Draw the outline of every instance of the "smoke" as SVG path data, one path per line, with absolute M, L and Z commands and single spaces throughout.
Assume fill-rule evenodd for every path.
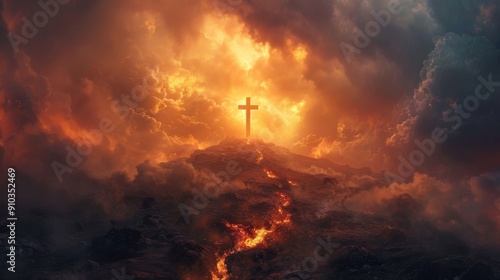
M 458 180 L 454 181 L 439 179 L 423 173 L 416 173 L 412 181 L 405 183 L 394 183 L 389 186 L 377 187 L 361 191 L 345 201 L 347 209 L 380 214 L 391 220 L 396 226 L 405 230 L 414 238 L 422 239 L 431 238 L 431 234 L 445 234 L 453 236 L 468 242 L 469 246 L 475 245 L 498 244 L 496 236 L 500 226 L 500 216 L 498 207 L 496 203 L 500 196 L 500 190 L 498 182 L 500 174 L 496 173 L 491 173 L 478 176 L 465 180 Z
M 169 197 L 176 201 L 192 197 L 191 190 L 213 180 L 211 172 L 197 169 L 189 162 L 175 159 L 188 157 L 193 151 L 211 146 L 228 136 L 244 135 L 244 116 L 236 106 L 248 95 L 261 107 L 252 116 L 252 133 L 304 155 L 378 171 L 398 167 L 398 156 L 416 148 L 414 141 L 428 138 L 436 127 L 450 128 L 444 113 L 456 110 L 477 89 L 479 76 L 500 80 L 498 48 L 498 5 L 492 1 L 463 1 L 464 6 L 448 1 L 400 1 L 402 13 L 392 15 L 390 23 L 349 63 L 339 47 L 342 42 L 352 43 L 357 30 L 374 20 L 373 14 L 387 8 L 390 1 L 350 1 L 295 0 L 245 1 L 223 16 L 211 0 L 181 1 L 90 1 L 74 0 L 66 4 L 25 44 L 20 44 L 17 52 L 8 39 L 9 34 L 23 35 L 25 16 L 29 19 L 42 8 L 34 1 L 1 1 L 0 43 L 0 167 L 14 166 L 18 172 L 25 208 L 46 208 L 53 212 L 92 208 L 90 216 L 122 219 L 148 196 Z M 475 233 L 489 237 L 498 229 L 498 168 L 500 150 L 498 129 L 500 116 L 497 110 L 500 100 L 495 92 L 455 129 L 417 171 L 410 182 L 381 187 L 380 180 L 372 173 L 340 166 L 331 167 L 326 160 L 322 166 L 288 164 L 296 170 L 336 177 L 347 188 L 359 188 L 344 204 L 349 208 L 386 214 L 400 226 L 417 233 L 418 224 L 431 224 L 436 230 L 463 233 L 465 239 L 472 240 Z M 99 144 L 84 145 L 95 130 L 103 132 Z M 145 98 L 135 98 L 148 81 L 153 84 Z M 320 214 L 330 209 L 326 200 Z M 135 193 L 138 198 L 130 199 L 128 193 Z

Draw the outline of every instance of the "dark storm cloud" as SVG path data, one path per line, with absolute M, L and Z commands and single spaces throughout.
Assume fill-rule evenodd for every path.
M 290 34 L 307 45 L 311 55 L 306 72 L 306 77 L 316 83 L 325 98 L 349 102 L 349 106 L 358 103 L 358 110 L 367 109 L 373 112 L 378 110 L 373 107 L 400 101 L 417 83 L 416 76 L 424 59 L 433 46 L 431 37 L 437 33 L 433 28 L 433 21 L 425 8 L 420 8 L 412 1 L 397 1 L 402 12 L 391 16 L 390 24 L 382 28 L 380 34 L 371 39 L 370 43 L 357 57 L 356 63 L 348 64 L 340 47 L 341 41 L 354 45 L 355 27 L 364 30 L 367 23 L 375 20 L 371 12 L 377 13 L 388 8 L 390 1 L 353 2 L 316 0 L 310 1 L 277 1 L 249 1 L 249 9 L 244 11 L 242 17 L 255 39 L 268 42 L 277 47 L 282 47 Z M 329 78 L 335 67 L 336 61 L 340 62 L 351 83 L 347 93 L 337 91 L 319 76 L 317 72 L 326 72 L 326 79 L 334 80 L 333 75 Z M 362 63 L 373 64 L 374 69 L 363 69 Z M 361 98 L 355 98 L 358 94 Z
M 436 39 L 436 46 L 425 62 L 421 73 L 422 81 L 419 88 L 415 90 L 413 104 L 410 109 L 417 117 L 409 122 L 410 126 L 411 139 L 420 139 L 429 138 L 436 127 L 444 128 L 449 133 L 446 141 L 437 147 L 438 153 L 430 158 L 427 163 L 427 167 L 432 170 L 438 164 L 445 162 L 454 164 L 450 166 L 454 171 L 461 170 L 467 175 L 496 170 L 498 166 L 498 157 L 500 150 L 500 135 L 497 128 L 500 123 L 500 115 L 497 109 L 500 104 L 500 88 L 497 83 L 500 79 L 500 71 L 499 50 L 486 38 L 450 33 Z M 480 76 L 487 81 L 491 79 L 492 85 L 488 86 L 481 81 Z
M 370 142 L 379 145 L 383 140 L 377 137 L 386 138 L 389 144 L 392 140 L 390 136 L 381 131 L 395 129 L 398 123 L 404 124 L 397 128 L 406 138 L 400 147 L 405 151 L 414 148 L 413 139 L 430 136 L 435 127 L 447 124 L 443 119 L 443 113 L 473 94 L 478 82 L 478 75 L 498 77 L 498 27 L 500 7 L 497 1 L 400 1 L 402 12 L 392 16 L 391 22 L 356 56 L 353 62 L 347 63 L 339 46 L 340 41 L 352 44 L 355 27 L 363 29 L 368 22 L 374 19 L 371 13 L 386 9 L 390 1 L 349 2 L 345 1 L 249 1 L 241 15 L 255 39 L 267 42 L 277 47 L 284 47 L 288 33 L 307 46 L 310 54 L 304 76 L 315 83 L 318 103 L 304 116 L 308 125 L 300 131 L 307 136 L 296 147 L 320 147 L 323 137 L 333 145 L 334 139 L 340 141 L 345 136 L 344 148 L 357 139 L 338 133 L 338 127 L 346 117 L 354 120 L 359 116 L 376 124 L 371 129 L 357 120 L 349 129 L 355 131 L 373 132 Z M 477 174 L 484 171 L 490 171 L 497 165 L 499 136 L 497 132 L 499 124 L 498 115 L 494 109 L 498 104 L 498 98 L 494 96 L 483 102 L 470 118 L 464 119 L 462 127 L 449 135 L 449 140 L 440 147 L 427 168 L 431 170 L 438 166 L 454 166 L 470 171 L 463 174 Z M 407 113 L 392 115 L 393 109 L 408 101 L 421 104 L 401 109 Z M 348 81 L 340 79 L 334 73 L 342 68 Z M 387 128 L 379 121 L 389 121 L 391 127 Z M 370 149 L 362 145 L 354 145 L 359 149 Z M 341 155 L 334 154 L 334 158 L 342 158 Z M 394 152 L 390 147 L 385 153 Z
M 335 159 L 341 159 L 350 164 L 379 164 L 384 155 L 379 153 L 386 140 L 387 125 L 393 123 L 393 111 L 395 106 L 411 97 L 414 88 L 418 86 L 422 64 L 434 46 L 432 37 L 440 33 L 441 29 L 430 15 L 429 8 L 426 4 L 412 1 L 321 1 L 291 1 L 248 1 L 239 15 L 245 22 L 250 33 L 256 40 L 269 43 L 276 48 L 286 48 L 286 41 L 291 38 L 306 46 L 308 53 L 304 78 L 314 83 L 316 91 L 308 96 L 311 103 L 304 115 L 304 125 L 300 129 L 299 134 L 302 139 L 295 143 L 296 151 L 314 153 L 315 150 L 324 149 L 321 155 Z M 372 38 L 367 46 L 361 49 L 359 54 L 355 54 L 350 62 L 346 59 L 340 45 L 346 43 L 355 46 L 354 40 L 357 29 L 365 30 L 367 23 L 375 21 L 374 13 L 383 14 L 393 2 L 399 3 L 400 13 L 390 15 L 389 24 L 381 28 L 380 33 Z M 369 150 L 375 147 L 378 151 L 351 156 L 363 150 Z M 342 153 L 334 144 L 335 140 L 340 142 Z M 339 127 L 343 127 L 343 133 L 339 133 Z M 365 139 L 360 139 L 360 135 L 366 135 Z
M 120 1 L 71 1 L 67 4 L 59 5 L 58 12 L 26 43 L 19 44 L 17 54 L 7 35 L 11 32 L 23 37 L 24 23 L 23 18 L 32 19 L 33 14 L 42 10 L 37 1 L 2 1 L 1 55 L 4 61 L 0 64 L 2 91 L 1 97 L 3 144 L 9 144 L 7 155 L 10 164 L 26 167 L 38 166 L 34 171 L 44 169 L 40 174 L 50 174 L 50 163 L 54 161 L 64 162 L 66 145 L 74 147 L 77 142 L 73 135 L 82 131 L 95 129 L 104 116 L 115 116 L 114 121 L 121 121 L 110 106 L 112 100 L 121 100 L 122 96 L 130 93 L 132 88 L 143 82 L 148 67 L 153 69 L 159 65 L 168 66 L 173 63 L 153 52 L 140 51 L 148 35 L 138 14 L 155 11 L 169 24 L 165 27 L 175 41 L 175 48 L 181 48 L 184 43 L 189 44 L 189 38 L 199 35 L 199 25 L 206 6 L 200 2 L 180 3 L 168 6 L 162 5 L 155 1 L 132 1 L 125 4 Z M 163 140 L 169 146 L 190 146 L 190 143 L 182 143 L 164 137 L 164 132 L 160 131 L 158 121 L 143 109 L 130 113 L 130 122 L 121 122 L 121 132 L 125 132 L 132 127 L 142 135 L 137 137 L 143 141 L 133 141 L 143 147 L 148 138 L 160 145 Z M 99 154 L 98 165 L 103 164 L 108 168 L 131 156 L 126 154 L 127 149 L 120 149 L 122 144 L 114 151 L 108 150 L 112 142 L 104 138 L 104 144 L 93 149 Z M 158 99 L 144 103 L 145 110 L 157 108 Z M 135 20 L 136 24 L 131 29 L 128 23 Z M 182 21 L 175 19 L 174 15 L 184 17 Z
M 56 179 L 50 167 L 52 161 L 65 161 L 67 144 L 74 147 L 81 131 L 95 129 L 102 118 L 110 116 L 116 125 L 116 134 L 105 136 L 103 142 L 83 164 L 81 172 L 104 177 L 117 170 L 135 171 L 136 165 L 148 159 L 163 160 L 187 155 L 196 148 L 213 144 L 235 131 L 233 117 L 227 111 L 224 96 L 248 75 L 238 67 L 238 55 L 227 55 L 229 47 L 225 44 L 215 53 L 210 53 L 212 44 L 219 46 L 207 38 L 204 17 L 215 13 L 212 1 L 75 1 L 60 6 L 59 12 L 26 44 L 19 45 L 20 52 L 16 55 L 7 38 L 8 31 L 22 34 L 22 16 L 30 17 L 41 9 L 35 1 L 2 1 L 2 17 L 0 50 L 2 139 L 8 162 L 31 168 L 49 183 Z M 305 154 L 331 158 L 350 164 L 380 168 L 397 158 L 398 154 L 414 147 L 413 139 L 428 136 L 434 127 L 444 124 L 442 113 L 474 91 L 478 74 L 498 76 L 498 3 L 491 1 L 463 1 L 464 5 L 451 2 L 399 0 L 401 13 L 391 14 L 391 21 L 349 62 L 344 56 L 340 43 L 353 44 L 356 28 L 365 29 L 366 24 L 375 20 L 373 14 L 387 9 L 391 1 L 299 0 L 243 1 L 229 17 L 236 17 L 244 23 L 242 35 L 249 35 L 257 42 L 269 43 L 273 54 L 265 61 L 259 61 L 250 73 L 260 82 L 267 80 L 278 90 L 269 100 L 307 100 L 293 143 L 296 149 Z M 430 162 L 452 166 L 463 165 L 475 175 L 482 171 L 489 171 L 497 164 L 499 115 L 494 110 L 499 98 L 493 97 L 486 102 L 451 135 Z M 126 123 L 110 109 L 110 104 L 129 92 L 150 72 L 155 71 L 173 79 L 166 82 L 158 78 L 161 87 L 136 108 L 128 108 Z M 295 45 L 303 46 L 307 53 L 303 69 L 292 72 Z M 301 91 L 301 81 L 310 82 L 312 90 Z M 189 85 L 174 89 L 169 86 L 180 81 Z M 196 56 L 186 49 L 202 46 Z M 199 77 L 199 83 L 192 86 L 188 79 Z M 229 30 L 230 38 L 240 31 Z M 445 14 L 452 9 L 453 15 Z
M 498 47 L 500 43 L 500 35 L 499 31 L 500 25 L 500 2 L 493 0 L 464 0 L 459 2 L 451 0 L 429 0 L 429 6 L 431 7 L 432 15 L 446 31 L 461 34 L 466 34 L 479 36 L 482 35 L 486 37 L 494 43 Z

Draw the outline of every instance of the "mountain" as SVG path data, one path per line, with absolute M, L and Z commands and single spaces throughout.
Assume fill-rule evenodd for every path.
M 437 223 L 422 216 L 420 201 L 408 193 L 393 193 L 383 182 L 383 176 L 366 169 L 358 169 L 336 164 L 324 159 L 315 159 L 295 154 L 284 148 L 258 140 L 228 138 L 218 145 L 194 152 L 190 157 L 156 165 L 148 161 L 137 166 L 138 173 L 132 180 L 120 173 L 100 182 L 103 191 L 82 199 L 72 212 L 57 214 L 33 211 L 21 220 L 32 224 L 32 229 L 19 231 L 18 279 L 423 279 L 499 279 L 498 249 L 474 245 L 458 232 L 443 230 Z M 385 196 L 380 207 L 366 210 L 366 203 L 382 192 Z M 101 217 L 84 214 L 102 208 Z

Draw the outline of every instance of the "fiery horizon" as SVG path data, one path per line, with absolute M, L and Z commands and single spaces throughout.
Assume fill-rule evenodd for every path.
M 443 53 L 457 44 L 466 44 L 471 38 L 450 33 L 442 35 L 418 57 L 424 66 L 399 62 L 401 53 L 370 57 L 371 50 L 346 60 L 344 48 L 356 27 L 341 16 L 328 19 L 343 10 L 353 9 L 346 3 L 330 4 L 315 2 L 309 6 L 296 6 L 292 3 L 235 1 L 221 5 L 220 1 L 197 0 L 191 3 L 166 5 L 151 1 L 131 1 L 121 5 L 74 1 L 59 5 L 58 12 L 29 42 L 13 40 L 26 32 L 25 20 L 15 14 L 33 15 L 41 6 L 7 2 L 2 5 L 5 38 L 10 38 L 3 47 L 4 62 L 1 69 L 4 77 L 1 103 L 8 109 L 2 110 L 2 145 L 11 164 L 31 166 L 23 160 L 43 147 L 25 147 L 38 135 L 44 135 L 43 146 L 58 145 L 49 161 L 64 164 L 68 149 L 91 149 L 79 168 L 101 178 L 123 169 L 134 177 L 138 164 L 147 160 L 162 162 L 189 156 L 193 151 L 215 145 L 227 137 L 244 137 L 245 113 L 237 108 L 249 95 L 260 108 L 252 114 L 252 136 L 290 149 L 295 153 L 357 167 L 368 167 L 375 171 L 394 170 L 401 164 L 400 155 L 407 160 L 413 149 L 420 149 L 416 143 L 432 136 L 432 125 L 424 126 L 420 122 L 429 118 L 438 128 L 443 121 L 438 116 L 462 101 L 449 90 L 430 92 L 433 80 L 431 65 L 446 64 Z M 400 1 L 396 23 L 404 32 L 403 20 L 410 21 L 414 13 L 433 22 L 421 30 L 430 36 L 440 35 L 430 11 L 435 7 L 428 3 Z M 455 145 L 469 141 L 461 129 L 453 139 L 442 144 L 439 153 L 428 159 L 422 172 L 433 172 L 437 168 L 450 173 L 441 162 L 457 160 Z M 486 163 L 464 168 L 468 176 L 495 171 L 499 150 L 495 145 L 490 153 L 482 151 L 477 142 L 467 156 Z M 99 12 L 105 15 L 97 22 L 77 25 L 83 32 L 73 34 L 60 23 L 70 21 L 77 10 L 84 10 L 78 17 L 85 21 L 87 13 Z M 478 61 L 487 61 L 495 42 L 484 39 L 481 43 L 486 50 Z M 67 33 L 60 50 L 45 42 Z M 87 147 L 89 135 L 96 131 L 102 132 L 102 140 Z M 473 80 L 480 74 L 485 80 L 494 70 L 485 63 L 485 69 L 474 72 Z M 319 22 L 312 21 L 310 14 L 323 9 Z M 112 129 L 103 133 L 103 120 Z M 425 108 L 425 100 L 434 100 L 435 104 Z M 274 23 L 263 15 L 277 16 Z M 463 88 L 464 94 L 474 93 L 473 89 Z M 121 24 L 125 19 L 131 24 L 126 28 Z M 421 71 L 421 77 L 407 74 Z M 474 112 L 473 121 L 482 117 Z M 384 48 L 370 43 L 369 48 Z M 13 136 L 20 141 L 7 142 Z M 494 9 L 484 5 L 484 12 Z M 183 18 L 182 25 L 177 20 L 181 14 Z M 334 19 L 343 24 L 336 27 Z M 30 110 L 20 113 L 27 105 Z
M 2 192 L 12 200 L 18 195 L 20 207 L 27 218 L 25 233 L 43 230 L 37 238 L 47 242 L 34 249 L 54 247 L 58 250 L 75 240 L 94 243 L 81 249 L 107 265 L 125 251 L 136 262 L 142 245 L 175 263 L 174 275 L 231 279 L 230 264 L 255 263 L 245 252 L 256 252 L 281 269 L 294 259 L 282 257 L 286 251 L 272 246 L 282 241 L 289 244 L 314 235 L 327 252 L 329 262 L 313 266 L 322 269 L 354 253 L 368 261 L 356 271 L 362 274 L 379 265 L 363 246 L 383 247 L 380 242 L 406 242 L 413 239 L 446 252 L 467 251 L 499 244 L 495 237 L 500 229 L 500 2 L 492 0 L 464 0 L 459 3 L 435 0 L 392 0 L 362 1 L 328 0 L 108 0 L 58 0 L 18 1 L 0 0 L 0 167 L 7 171 L 8 187 Z M 335 254 L 323 239 L 329 234 L 351 243 Z M 259 267 L 261 275 L 275 275 L 271 268 Z M 135 271 L 145 280 L 158 275 Z M 120 227 L 120 223 L 139 225 L 140 229 Z M 183 239 L 172 232 L 182 226 Z M 93 262 L 74 266 L 96 268 Z M 275 250 L 269 256 L 261 248 Z M 94 228 L 92 220 L 103 222 Z M 244 270 L 232 273 L 248 276 Z M 299 256 L 313 261 L 301 251 Z M 73 230 L 85 238 L 77 239 Z

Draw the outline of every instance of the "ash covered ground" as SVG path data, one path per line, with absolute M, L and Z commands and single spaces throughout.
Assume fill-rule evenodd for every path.
M 436 279 L 500 279 L 500 253 L 495 220 L 488 215 L 478 200 L 470 201 L 471 193 L 469 185 L 449 180 L 437 179 L 425 174 L 415 174 L 411 182 L 388 184 L 384 176 L 365 169 L 358 169 L 293 154 L 283 148 L 256 140 L 227 139 L 217 146 L 194 152 L 189 158 L 156 165 L 147 161 L 138 166 L 134 179 L 120 173 L 105 179 L 88 180 L 88 193 L 76 197 L 60 190 L 37 194 L 38 203 L 21 205 L 25 209 L 17 230 L 17 277 L 3 273 L 9 279 L 403 279 L 431 280 Z M 36 183 L 20 176 L 19 180 L 27 187 Z M 8 234 L 4 229 L 2 239 Z

